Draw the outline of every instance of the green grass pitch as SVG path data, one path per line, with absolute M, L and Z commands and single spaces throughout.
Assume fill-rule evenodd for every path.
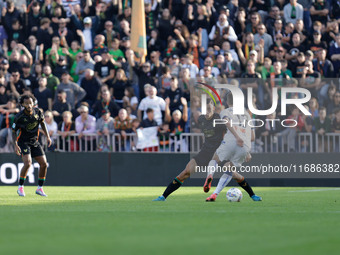
M 210 255 L 217 254 L 309 254 L 339 254 L 340 244 L 340 188 L 254 188 L 257 194 L 263 196 L 263 202 L 253 202 L 244 191 L 241 203 L 229 203 L 225 197 L 225 190 L 214 203 L 205 203 L 206 195 L 200 187 L 183 187 L 170 196 L 166 202 L 152 202 L 164 189 L 164 187 L 52 187 L 46 186 L 45 190 L 49 197 L 43 198 L 34 194 L 35 186 L 25 186 L 26 197 L 17 197 L 15 186 L 7 187 L 1 186 L 0 191 L 0 254 L 72 254 L 76 255 L 99 254 L 202 254 Z

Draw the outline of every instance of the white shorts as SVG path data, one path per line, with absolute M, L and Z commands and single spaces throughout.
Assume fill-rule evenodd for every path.
M 246 146 L 241 147 L 237 145 L 236 141 L 234 142 L 228 142 L 222 141 L 221 145 L 220 145 L 216 151 L 216 153 L 220 161 L 226 160 L 227 161 L 229 160 L 234 166 L 238 167 L 242 165 L 246 158 L 248 153 L 249 153 L 250 149 Z

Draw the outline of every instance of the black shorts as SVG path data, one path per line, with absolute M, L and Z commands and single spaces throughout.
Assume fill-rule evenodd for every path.
M 209 147 L 203 146 L 199 153 L 194 157 L 192 158 L 195 159 L 197 166 L 208 166 L 209 163 L 213 156 L 215 152 L 218 147 L 218 145 L 215 149 L 215 147 Z
M 18 145 L 20 147 L 22 155 L 32 154 L 31 155 L 31 157 L 34 158 L 36 157 L 45 155 L 45 154 L 42 147 L 39 142 L 31 143 L 19 142 Z

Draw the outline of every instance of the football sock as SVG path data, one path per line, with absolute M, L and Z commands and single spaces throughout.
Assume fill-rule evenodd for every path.
M 44 183 L 45 179 L 46 178 L 38 178 L 38 186 L 41 186 L 42 187 Z
M 172 193 L 178 189 L 183 183 L 177 176 L 168 186 L 164 192 L 163 195 L 166 199 L 171 193 Z
M 213 176 L 216 170 L 216 168 L 218 165 L 216 161 L 217 160 L 211 160 L 208 165 L 207 176 L 211 175 Z
M 243 180 L 239 182 L 238 181 L 239 186 L 243 188 L 249 195 L 250 197 L 254 195 L 254 193 L 251 187 L 245 179 L 243 177 Z
M 224 173 L 219 180 L 217 187 L 213 193 L 218 195 L 224 188 L 232 179 L 232 176 L 228 174 Z
M 26 177 L 24 177 L 20 176 L 19 183 L 20 186 L 24 186 L 23 185 L 25 181 Z

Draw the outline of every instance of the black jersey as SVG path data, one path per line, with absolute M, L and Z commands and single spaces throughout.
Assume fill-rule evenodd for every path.
M 211 119 L 206 119 L 205 115 L 203 115 L 199 116 L 198 121 L 198 126 L 204 134 L 205 138 L 205 142 L 203 146 L 206 147 L 213 148 L 217 148 L 220 144 L 223 138 L 223 135 L 226 130 L 226 126 L 221 124 L 213 126 L 214 119 L 220 119 L 220 118 L 219 114 L 215 113 Z
M 39 130 L 39 124 L 43 122 L 44 120 L 44 116 L 41 111 L 37 108 L 33 108 L 33 112 L 31 115 L 27 115 L 23 110 L 17 114 L 15 118 L 13 123 L 12 128 L 15 132 L 20 131 L 17 138 L 18 142 L 29 143 L 33 143 L 37 141 L 38 140 Z

